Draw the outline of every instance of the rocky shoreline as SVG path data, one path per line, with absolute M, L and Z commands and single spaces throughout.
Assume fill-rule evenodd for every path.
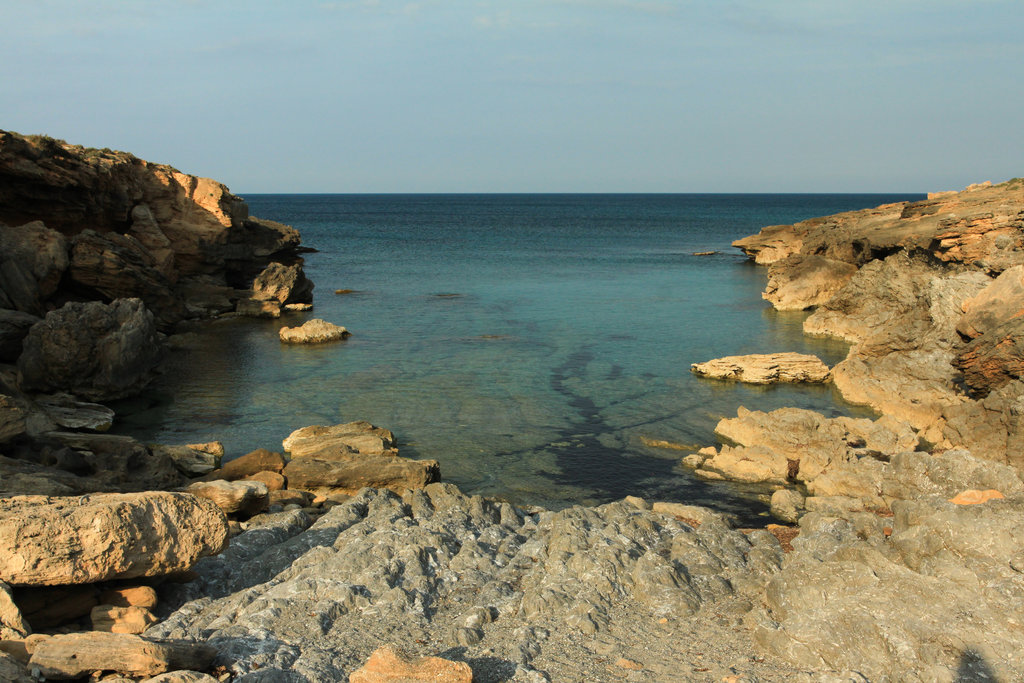
M 0 537 L 0 677 L 5 680 L 232 681 L 891 681 L 1015 680 L 1023 676 L 1024 608 L 1024 389 L 1020 327 L 1024 309 L 1024 180 L 769 228 L 735 244 L 769 271 L 765 297 L 781 310 L 813 309 L 804 330 L 851 341 L 849 357 L 832 368 L 793 353 L 719 359 L 694 371 L 732 381 L 828 381 L 849 401 L 876 409 L 878 419 L 831 418 L 794 408 L 765 413 L 743 409 L 716 429 L 723 442 L 682 459 L 700 477 L 772 484 L 771 510 L 781 524 L 747 530 L 708 508 L 635 499 L 553 512 L 468 495 L 440 480 L 438 462 L 403 459 L 390 432 L 366 423 L 304 427 L 271 447 L 222 464 L 220 444 L 152 445 L 103 433 L 114 417 L 100 402 L 137 393 L 158 370 L 163 348 L 185 321 L 227 314 L 274 317 L 312 303 L 297 231 L 255 218 L 223 185 L 119 153 L 0 131 Z M 314 320 L 282 334 L 283 344 L 345 338 L 344 328 Z

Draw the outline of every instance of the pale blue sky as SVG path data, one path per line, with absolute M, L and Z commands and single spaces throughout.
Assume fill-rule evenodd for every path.
M 116 148 L 226 182 L 235 192 L 789 192 L 926 191 L 1024 175 L 1024 0 L 511 0 L 193 1 L 105 0 L 0 0 L 4 28 L 0 48 L 0 128 L 46 134 L 89 146 Z

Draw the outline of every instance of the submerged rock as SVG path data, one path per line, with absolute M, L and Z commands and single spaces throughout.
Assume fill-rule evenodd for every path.
M 779 382 L 807 382 L 818 383 L 823 382 L 828 378 L 829 368 L 818 358 L 812 355 L 788 352 L 768 354 L 754 354 L 739 356 L 730 356 L 691 365 L 691 371 L 699 375 L 723 379 L 731 379 L 747 383 L 764 384 Z

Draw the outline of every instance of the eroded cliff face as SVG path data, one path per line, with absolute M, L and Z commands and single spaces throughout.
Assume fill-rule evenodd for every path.
M 978 184 L 959 192 L 934 193 L 924 201 L 892 204 L 769 228 L 734 243 L 756 262 L 769 265 L 769 284 L 764 295 L 779 310 L 814 309 L 804 324 L 805 333 L 840 337 L 854 344 L 847 358 L 832 370 L 832 380 L 845 399 L 909 422 L 936 451 L 967 447 L 977 456 L 1024 467 L 1024 455 L 1017 446 L 1024 438 L 1023 350 L 1017 335 L 1024 306 L 1024 280 L 1019 276 L 1024 262 L 1024 178 L 997 184 Z
M 249 288 L 253 277 L 272 260 L 294 260 L 300 237 L 294 228 L 249 217 L 247 204 L 215 180 L 184 174 L 167 165 L 150 163 L 125 152 L 91 149 L 40 136 L 25 136 L 0 130 L 0 239 L 6 247 L 1 271 L 26 270 L 12 258 L 20 251 L 36 251 L 24 242 L 38 239 L 43 226 L 64 239 L 48 236 L 47 243 L 67 250 L 47 262 L 46 278 L 34 278 L 42 284 L 52 285 L 55 273 L 61 287 L 42 287 L 26 308 L 16 304 L 12 308 L 39 315 L 70 299 L 113 299 L 129 296 L 140 296 L 162 324 L 229 309 L 237 297 L 232 288 Z M 16 276 L 15 281 L 24 286 L 29 278 Z M 45 269 L 35 264 L 34 272 Z

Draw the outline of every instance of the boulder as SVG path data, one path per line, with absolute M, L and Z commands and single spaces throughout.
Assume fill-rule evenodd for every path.
M 691 371 L 698 375 L 722 379 L 731 379 L 742 382 L 758 384 L 766 384 L 780 382 L 805 382 L 820 383 L 828 379 L 829 369 L 818 357 L 812 355 L 787 352 L 768 354 L 754 354 L 739 356 L 730 356 L 691 365 Z
M 284 450 L 290 454 L 292 458 L 300 458 L 310 456 L 322 456 L 333 453 L 345 454 L 358 453 L 366 455 L 397 455 L 394 435 L 388 430 L 376 427 L 365 420 L 330 426 L 309 426 L 293 431 L 282 443 Z
M 23 616 L 18 606 L 14 600 L 12 590 L 6 583 L 0 582 L 0 640 L 7 640 L 26 637 L 33 631 Z
M 241 315 L 249 317 L 262 318 L 279 318 L 281 314 L 281 307 L 279 303 L 275 301 L 267 301 L 248 298 L 242 298 L 237 301 L 236 308 L 236 312 Z
M 279 331 L 280 340 L 285 343 L 298 344 L 309 344 L 330 342 L 347 338 L 350 334 L 345 327 L 332 324 L 321 319 L 312 319 L 297 327 L 282 327 Z
M 143 444 L 130 436 L 83 432 L 50 431 L 37 438 L 36 445 L 42 445 L 42 456 L 49 452 L 49 457 L 40 457 L 39 462 L 74 472 L 81 476 L 75 490 L 86 493 L 100 491 L 140 491 L 175 488 L 183 484 L 187 479 L 175 465 L 172 460 L 160 451 L 152 452 Z
M 1012 319 L 1024 316 L 1024 264 L 1008 268 L 974 297 L 964 302 L 962 306 L 964 314 L 957 325 L 957 330 L 961 335 L 973 339 L 998 326 Z
M 0 445 L 8 442 L 26 432 L 26 413 L 20 404 L 13 398 L 7 395 L 0 394 Z
M 363 666 L 352 673 L 349 677 L 349 683 L 395 683 L 401 681 L 407 683 L 435 681 L 444 681 L 448 683 L 472 683 L 474 673 L 468 664 L 431 656 L 411 656 L 389 645 L 376 649 Z
M 97 671 L 111 671 L 136 677 L 152 676 L 176 669 L 202 670 L 208 668 L 217 652 L 213 647 L 189 642 L 162 642 L 146 639 L 136 635 L 94 632 L 57 635 L 38 644 L 30 659 L 30 666 L 38 669 L 43 676 L 52 679 L 74 679 Z
M 153 444 L 149 447 L 155 455 L 169 459 L 179 471 L 188 476 L 193 477 L 205 475 L 215 471 L 220 461 L 220 456 L 191 446 L 172 446 L 157 444 Z
M 289 266 L 274 262 L 269 264 L 254 281 L 252 287 L 254 299 L 264 301 L 274 301 L 282 305 L 298 303 L 311 303 L 314 284 L 306 277 L 300 264 L 296 264 Z
M 173 288 L 173 284 L 161 270 L 160 264 L 141 243 L 132 236 L 113 233 L 100 234 L 92 230 L 85 230 L 73 238 L 69 271 L 72 281 L 100 294 L 108 300 L 134 297 L 142 300 L 161 325 L 167 327 L 185 318 L 189 314 Z
M 242 478 L 245 480 L 260 482 L 264 484 L 270 492 L 279 491 L 286 488 L 286 480 L 284 476 L 278 472 L 268 471 L 260 471 Z
M 219 478 L 230 481 L 241 479 L 265 471 L 280 473 L 284 470 L 286 463 L 284 456 L 280 453 L 270 451 L 266 449 L 259 449 L 225 462 L 218 472 Z
M 109 589 L 102 592 L 98 598 L 101 604 L 122 607 L 139 606 L 151 611 L 155 609 L 158 603 L 158 598 L 155 589 L 147 585 L 129 585 Z
M 35 315 L 25 312 L 8 309 L 0 308 L 0 363 L 14 363 L 22 352 L 24 338 L 28 335 L 29 329 L 42 319 Z
M 35 586 L 86 583 L 116 579 L 158 576 L 189 570 L 201 556 L 219 553 L 227 544 L 227 519 L 211 502 L 183 493 L 149 492 L 133 494 L 99 494 L 77 498 L 53 498 L 41 496 L 19 496 L 0 500 L 0 580 L 16 586 Z
M 13 657 L 4 652 L 0 651 L 0 679 L 8 683 L 37 683 L 37 679 L 31 675 L 29 671 L 22 664 Z
M 114 411 L 100 404 L 81 401 L 69 394 L 63 393 L 58 393 L 38 397 L 34 400 L 36 404 L 56 426 L 69 429 L 105 432 L 112 426 L 115 415 Z
M 228 515 L 251 516 L 266 509 L 269 504 L 269 492 L 267 486 L 261 482 L 253 481 L 234 481 L 216 480 L 212 481 L 196 482 L 190 485 L 185 489 L 193 495 L 210 500 Z
M 979 396 L 985 396 L 993 390 L 1004 386 L 1015 380 L 1024 379 L 1024 316 L 1017 316 L 997 325 L 967 345 L 955 358 L 954 364 L 963 374 L 964 382 Z
M 0 308 L 11 309 L 42 316 L 46 310 L 45 303 L 56 290 L 68 265 L 68 245 L 64 237 L 58 232 L 47 227 L 40 220 L 15 227 L 11 227 L 0 222 Z
M 61 308 L 47 314 L 45 319 L 33 327 L 24 341 L 24 351 L 17 361 L 23 390 L 43 392 L 66 391 L 91 400 L 103 401 L 135 395 L 152 380 L 157 363 L 162 356 L 154 320 L 140 299 L 119 299 L 110 304 L 95 302 L 66 304 Z
M 853 276 L 857 271 L 856 265 L 815 255 L 793 255 L 782 260 L 774 262 L 769 269 L 769 281 L 762 296 L 778 310 L 802 310 L 823 304 L 833 297 Z
M 409 489 L 421 488 L 440 479 L 440 470 L 437 460 L 412 460 L 396 456 L 378 456 L 355 454 L 348 457 L 333 457 L 329 460 L 312 457 L 297 458 L 290 461 L 284 472 L 290 488 L 316 492 L 335 491 L 346 493 L 354 493 L 365 487 L 384 488 L 399 492 Z
M 95 607 L 91 610 L 90 617 L 93 631 L 97 631 L 114 633 L 137 634 L 143 633 L 158 620 L 148 609 L 140 606 L 132 606 L 122 607 L 103 604 Z

